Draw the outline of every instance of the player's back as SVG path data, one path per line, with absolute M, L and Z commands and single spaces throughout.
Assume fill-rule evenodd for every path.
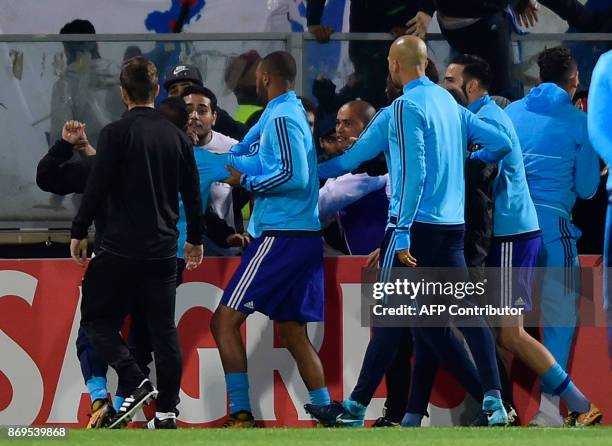
M 525 170 L 530 192 L 535 205 L 547 208 L 569 218 L 576 199 L 576 184 L 575 180 L 576 156 L 584 141 L 588 141 L 586 115 L 572 105 L 570 96 L 566 91 L 551 83 L 544 83 L 530 91 L 528 96 L 509 105 L 505 110 L 512 122 L 519 138 L 522 150 Z
M 441 224 L 460 224 L 464 222 L 464 165 L 466 149 L 465 137 L 458 105 L 449 93 L 426 78 L 422 77 L 408 84 L 404 89 L 404 94 L 393 103 L 394 111 L 389 136 L 391 147 L 403 146 L 404 150 L 391 150 L 391 165 L 399 165 L 403 176 L 410 175 L 411 165 L 406 165 L 401 155 L 403 151 L 417 150 L 410 145 L 416 140 L 422 141 L 424 153 L 425 175 L 422 194 L 414 220 L 422 223 Z M 402 125 L 406 128 L 412 128 L 411 122 L 406 122 L 402 104 L 414 110 L 413 114 L 419 120 L 417 133 L 422 132 L 422 136 L 406 134 L 396 130 Z M 400 213 L 396 202 L 392 199 L 391 213 Z M 393 191 L 401 194 L 401 186 L 393 184 L 399 188 Z
M 255 193 L 255 205 L 248 232 L 257 237 L 264 231 L 284 230 L 311 231 L 318 231 L 320 227 L 318 211 L 318 184 L 316 152 L 314 147 L 313 138 L 302 104 L 292 90 L 273 100 L 277 102 L 261 130 L 261 135 L 258 154 L 261 164 L 262 174 L 256 178 L 262 179 L 249 184 L 249 189 Z
M 174 256 L 176 252 L 176 242 L 178 233 L 176 226 L 179 211 L 178 196 L 186 175 L 195 175 L 195 172 L 190 172 L 186 158 L 191 150 L 191 145 L 184 134 L 157 111 L 151 108 L 137 107 L 126 113 L 125 117 L 106 126 L 101 132 L 98 159 L 105 156 L 103 152 L 109 146 L 121 148 L 112 151 L 119 159 L 119 169 L 115 172 L 106 172 L 100 174 L 113 176 L 107 210 L 108 224 L 102 243 L 102 248 L 121 255 L 128 246 L 133 246 L 129 253 L 139 257 L 152 257 L 161 258 Z

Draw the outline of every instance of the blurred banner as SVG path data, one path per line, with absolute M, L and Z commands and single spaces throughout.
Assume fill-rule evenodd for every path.
M 86 424 L 90 401 L 82 379 L 75 344 L 79 323 L 80 286 L 83 270 L 69 260 L 27 260 L 23 261 L 0 261 L 0 425 L 60 425 L 70 427 L 82 427 Z M 185 282 L 177 290 L 176 317 L 184 360 L 179 421 L 182 426 L 219 426 L 228 412 L 224 376 L 218 352 L 209 329 L 210 318 L 222 295 L 222 290 L 238 265 L 239 258 L 208 258 L 197 270 L 185 273 Z M 344 257 L 325 259 L 325 322 L 308 326 L 310 337 L 323 362 L 332 399 L 341 400 L 348 396 L 356 382 L 369 337 L 369 329 L 360 325 L 360 279 L 365 257 Z M 308 400 L 308 394 L 291 357 L 276 334 L 273 324 L 256 312 L 246 323 L 243 333 L 249 358 L 250 391 L 255 417 L 266 426 L 311 426 L 312 422 L 302 408 Z M 606 413 L 612 413 L 612 373 L 607 353 L 606 328 L 579 328 L 569 368 L 575 382 Z M 439 371 L 425 423 L 433 425 L 467 424 L 474 419 L 479 407 L 447 372 Z M 514 362 L 509 369 L 515 383 L 514 394 L 519 414 L 523 422 L 532 418 L 539 403 L 539 389 L 535 376 L 521 364 Z M 383 383 L 368 410 L 366 418 L 371 421 L 380 416 L 386 392 Z M 117 375 L 109 371 L 110 390 L 115 391 Z M 593 267 L 598 257 L 583 258 L 583 265 Z M 141 413 L 135 421 L 145 421 Z M 592 288 L 600 288 L 599 284 L 591 283 Z
M 55 0 L 51 2 L 41 2 L 37 0 L 3 0 L 0 18 L 0 33 L 15 34 L 46 34 L 57 33 L 65 23 L 77 18 L 90 20 L 94 25 L 98 33 L 125 33 L 170 32 L 183 4 L 189 3 L 190 9 L 184 30 L 188 32 L 208 33 L 233 31 L 246 32 L 260 32 L 269 31 L 278 32 L 303 31 L 306 23 L 306 0 L 108 0 Z M 348 0 L 329 0 L 327 8 L 342 19 Z M 343 27 L 337 30 L 349 31 Z

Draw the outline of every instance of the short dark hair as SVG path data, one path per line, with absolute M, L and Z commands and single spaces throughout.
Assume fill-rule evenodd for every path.
M 313 101 L 312 101 L 306 97 L 302 96 L 297 97 L 301 100 L 304 109 L 307 113 L 311 112 L 316 115 L 317 111 L 317 108 Z
M 120 77 L 120 83 L 123 88 L 130 99 L 137 103 L 151 102 L 154 100 L 158 84 L 158 75 L 156 67 L 152 62 L 141 56 L 137 56 L 127 60 L 122 67 Z
M 347 107 L 352 110 L 357 114 L 358 118 L 365 127 L 372 119 L 376 113 L 375 108 L 371 104 L 366 101 L 359 99 L 355 99 L 357 100 L 352 100 L 342 105 L 342 107 Z
M 159 104 L 159 110 L 163 116 L 174 124 L 180 129 L 183 130 L 187 125 L 189 118 L 189 114 L 185 103 L 183 99 L 179 97 L 168 97 Z
M 463 54 L 452 59 L 451 64 L 463 65 L 464 69 L 463 74 L 464 79 L 470 80 L 474 79 L 478 80 L 481 85 L 484 89 L 489 89 L 491 85 L 492 77 L 490 66 L 487 61 L 480 57 L 475 55 Z
M 261 62 L 269 72 L 292 84 L 295 80 L 297 72 L 297 69 L 295 60 L 291 54 L 285 51 L 275 51 L 264 57 Z
M 197 85 L 193 85 L 189 86 L 182 91 L 181 97 L 184 98 L 189 95 L 195 94 L 197 95 L 201 95 L 208 98 L 210 102 L 213 113 L 217 111 L 217 98 L 215 94 L 209 89 L 205 87 Z
M 67 64 L 70 64 L 76 61 L 77 55 L 80 52 L 90 52 L 92 59 L 99 59 L 100 56 L 97 42 L 90 41 L 82 42 L 71 41 L 69 42 L 62 42 L 66 53 L 67 60 Z M 60 34 L 96 34 L 95 28 L 89 20 L 80 19 L 76 19 L 67 23 L 60 29 Z
M 577 69 L 577 65 L 569 48 L 563 47 L 555 47 L 543 50 L 538 56 L 537 62 L 540 70 L 540 78 L 542 82 L 549 82 L 557 84 L 566 84 L 574 74 Z

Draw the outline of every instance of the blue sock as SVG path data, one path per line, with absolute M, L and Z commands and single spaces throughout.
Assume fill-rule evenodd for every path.
M 422 421 L 423 415 L 414 413 L 407 412 L 404 416 L 401 422 L 401 426 L 404 427 L 420 427 Z
M 103 399 L 108 399 L 107 384 L 106 378 L 102 377 L 92 377 L 86 381 L 86 384 L 92 403 L 96 400 Z
M 485 391 L 484 397 L 488 397 L 489 396 L 497 399 L 501 399 L 501 394 L 500 390 L 496 389 L 493 389 L 486 392 Z
M 311 404 L 323 406 L 328 405 L 332 402 L 330 398 L 329 393 L 327 386 L 317 390 L 309 391 L 309 395 Z
M 114 411 L 119 411 L 125 399 L 124 397 L 116 395 L 113 399 L 113 408 L 116 410 Z
M 485 411 L 496 411 L 504 407 L 502 402 L 501 397 L 493 395 L 485 395 L 482 405 L 482 409 Z
M 234 414 L 240 411 L 244 411 L 251 412 L 251 408 L 249 398 L 249 386 L 247 372 L 242 372 L 240 373 L 227 373 L 225 376 L 227 392 L 229 394 L 230 402 L 230 413 Z
M 553 390 L 554 394 L 560 396 L 566 404 L 569 411 L 582 413 L 588 411 L 590 406 L 590 402 L 580 391 L 571 380 L 569 376 L 558 363 L 555 363 L 541 378 L 542 383 L 547 387 Z

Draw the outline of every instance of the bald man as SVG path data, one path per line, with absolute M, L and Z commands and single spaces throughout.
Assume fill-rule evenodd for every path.
M 464 211 L 464 164 L 468 141 L 479 144 L 484 148 L 475 156 L 486 162 L 496 162 L 510 151 L 510 140 L 494 127 L 481 121 L 464 108 L 459 106 L 449 93 L 426 78 L 427 51 L 424 42 L 413 36 L 404 36 L 394 41 L 389 53 L 389 70 L 393 83 L 403 87 L 403 94 L 386 110 L 389 115 L 388 131 L 379 133 L 387 136 L 387 141 L 379 140 L 376 145 L 388 145 L 388 162 L 391 178 L 392 190 L 387 229 L 380 253 L 381 264 L 385 267 L 452 267 L 466 282 L 467 274 L 463 253 Z M 325 407 L 307 405 L 306 410 L 324 424 L 356 426 L 363 425 L 366 409 L 379 382 L 395 355 L 409 318 L 376 320 L 357 385 L 350 398 L 342 403 L 333 403 Z M 508 417 L 500 397 L 499 374 L 496 363 L 493 337 L 484 320 L 478 318 L 462 330 L 474 357 L 485 393 L 482 410 L 487 413 L 490 425 L 506 425 Z M 437 321 L 437 327 L 414 328 L 415 346 L 415 368 L 412 374 L 412 392 L 418 391 L 423 380 L 432 379 L 437 362 L 446 363 L 450 357 L 462 358 L 461 345 L 451 332 L 447 323 L 441 324 Z M 407 413 L 401 424 L 407 426 L 419 426 L 424 413 Z M 382 269 L 380 280 L 389 279 L 389 272 Z M 470 367 L 463 359 L 460 366 Z M 430 395 L 420 395 L 428 400 Z
M 318 206 L 321 223 L 325 225 L 337 220 L 341 229 L 348 254 L 353 255 L 367 255 L 375 249 L 379 247 L 384 235 L 389 202 L 386 191 L 388 182 L 388 175 L 370 176 L 365 173 L 352 174 L 348 173 L 337 178 L 328 180 L 319 192 Z M 375 110 L 367 101 L 355 100 L 345 104 L 338 110 L 336 120 L 336 132 L 338 145 L 341 151 L 346 150 L 369 123 L 375 114 Z

